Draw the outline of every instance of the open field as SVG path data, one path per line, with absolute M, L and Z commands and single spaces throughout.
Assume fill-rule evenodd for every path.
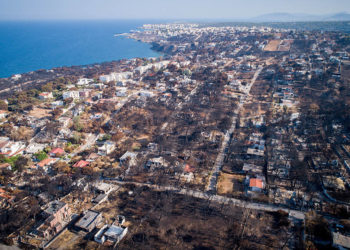
M 51 110 L 39 108 L 35 108 L 29 112 L 29 116 L 32 116 L 39 119 L 44 117 L 51 116 L 50 114 Z
M 72 247 L 76 244 L 73 243 L 76 243 L 80 241 L 81 239 L 82 238 L 78 235 L 68 230 L 65 230 L 62 234 L 53 241 L 47 249 L 75 249 Z
M 223 173 L 221 173 L 218 180 L 217 191 L 218 189 L 218 194 L 223 194 L 232 193 L 233 191 L 233 185 L 234 175 Z
M 293 42 L 293 40 L 283 40 L 279 46 L 278 51 L 289 51 L 291 47 L 291 45 Z
M 273 40 L 269 41 L 269 42 L 264 49 L 264 51 L 270 51 L 270 52 L 274 51 L 278 51 L 278 48 L 281 42 L 281 40 Z
M 217 186 L 218 194 L 223 194 L 221 195 L 237 193 L 242 191 L 242 183 L 244 179 L 244 177 L 243 175 L 231 174 L 221 172 L 218 180 L 218 184 Z

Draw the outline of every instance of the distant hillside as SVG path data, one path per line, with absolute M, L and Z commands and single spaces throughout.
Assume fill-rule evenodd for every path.
M 350 19 L 350 14 L 345 12 L 341 12 L 343 13 L 338 13 L 328 17 L 327 18 L 325 21 L 349 21 Z
M 330 15 L 313 15 L 298 13 L 293 14 L 291 13 L 272 13 L 263 15 L 249 19 L 248 21 L 255 22 L 304 22 L 313 21 L 311 22 L 320 21 L 350 21 L 350 14 L 346 12 L 340 12 L 342 13 L 338 13 Z

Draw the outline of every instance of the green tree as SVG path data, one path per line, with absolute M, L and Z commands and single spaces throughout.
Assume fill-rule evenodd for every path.
M 48 156 L 46 152 L 42 151 L 39 152 L 35 154 L 34 155 L 38 161 L 41 161 L 47 158 L 48 158 Z

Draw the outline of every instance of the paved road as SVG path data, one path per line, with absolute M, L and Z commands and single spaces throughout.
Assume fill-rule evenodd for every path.
M 160 191 L 172 191 L 179 194 L 187 195 L 201 199 L 210 199 L 218 203 L 225 204 L 230 204 L 238 207 L 254 209 L 255 210 L 260 210 L 270 212 L 281 210 L 285 211 L 290 214 L 288 215 L 297 219 L 304 220 L 305 218 L 305 213 L 301 211 L 290 209 L 280 207 L 275 205 L 252 202 L 246 201 L 241 200 L 218 195 L 210 194 L 206 192 L 191 190 L 182 188 L 182 189 L 176 187 L 170 186 L 162 186 L 151 184 L 135 182 L 128 182 L 113 180 L 109 180 L 119 185 L 132 184 L 136 186 L 146 186 L 155 190 Z
M 206 189 L 207 192 L 216 192 L 217 184 L 217 179 L 219 175 L 221 168 L 222 168 L 225 156 L 225 148 L 229 147 L 229 142 L 232 135 L 236 127 L 237 119 L 238 118 L 236 118 L 245 102 L 247 98 L 246 98 L 249 94 L 251 89 L 262 70 L 264 68 L 260 65 L 258 69 L 255 73 L 251 81 L 250 82 L 243 91 L 244 95 L 242 97 L 241 95 L 241 100 L 236 109 L 234 112 L 234 116 L 232 117 L 231 126 L 224 136 L 217 158 L 215 162 L 211 173 L 212 173 L 207 186 Z

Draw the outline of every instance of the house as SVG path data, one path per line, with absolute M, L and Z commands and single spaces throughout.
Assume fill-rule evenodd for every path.
M 80 78 L 76 84 L 78 86 L 86 86 L 93 82 L 95 80 L 86 78 Z
M 95 161 L 96 159 L 100 157 L 101 156 L 95 153 L 91 153 L 87 158 L 86 161 L 91 162 Z
M 107 242 L 111 245 L 114 245 L 118 243 L 124 238 L 128 231 L 128 228 L 123 226 L 111 225 L 105 225 L 98 231 L 94 237 L 94 240 L 99 243 L 101 244 L 105 244 L 103 243 Z
M 129 79 L 133 76 L 133 73 L 131 72 L 122 72 L 120 73 L 114 72 L 108 75 L 103 75 L 99 77 L 100 81 L 104 82 L 105 83 L 113 81 L 121 81 Z
M 251 178 L 249 181 L 249 188 L 251 191 L 255 191 L 259 192 L 264 188 L 264 184 L 262 179 L 256 178 Z
M 185 182 L 189 183 L 194 179 L 194 175 L 195 167 L 188 165 L 190 164 L 185 164 L 184 168 L 184 172 L 181 175 L 182 180 L 186 181 Z
M 62 95 L 63 100 L 65 100 L 69 98 L 73 98 L 71 99 L 76 100 L 80 99 L 79 91 L 66 91 L 68 92 L 64 92 Z
M 22 76 L 21 74 L 16 74 L 12 76 L 11 79 L 15 80 L 15 81 L 19 80 Z
M 102 182 L 97 182 L 93 184 L 95 191 L 98 195 L 92 199 L 92 202 L 96 204 L 99 204 L 107 200 L 108 198 L 109 193 L 113 190 L 114 190 L 114 186 L 110 184 Z
M 93 183 L 95 184 L 93 185 L 95 189 L 98 193 L 107 194 L 111 191 L 113 190 L 113 185 L 107 183 L 101 182 L 95 182 L 97 183 Z
M 37 235 L 46 239 L 50 239 L 59 232 L 67 225 L 70 220 L 71 211 L 66 203 L 59 201 L 54 201 L 50 203 L 44 211 L 42 215 L 42 217 L 46 218 L 44 222 L 38 227 L 35 229 Z
M 162 157 L 157 157 L 155 158 L 149 159 L 146 164 L 146 168 L 151 170 L 164 167 L 166 167 L 170 164 Z M 135 165 L 134 163 L 133 165 Z
M 87 232 L 91 232 L 102 220 L 102 214 L 96 211 L 90 210 L 88 210 L 84 215 L 75 225 L 76 228 L 83 231 Z
M 247 173 L 258 174 L 260 175 L 263 174 L 263 168 L 262 166 L 258 166 L 253 164 L 244 163 L 242 170 L 243 171 Z
M 60 157 L 64 155 L 65 151 L 61 148 L 55 148 L 53 149 L 49 152 L 49 155 L 52 157 Z
M 79 93 L 79 99 L 83 100 L 89 98 L 91 96 L 92 92 L 90 89 L 83 89 L 85 90 L 80 90 Z
M 107 200 L 108 198 L 108 194 L 98 194 L 94 199 L 93 197 L 92 202 L 96 204 L 100 204 Z
M 51 109 L 55 109 L 61 106 L 64 106 L 64 102 L 60 100 L 52 102 L 51 103 Z
M 6 141 L 2 144 L 4 144 L 4 146 L 0 148 L 0 153 L 8 157 L 14 156 L 18 154 L 22 154 L 24 149 L 26 148 L 25 143 L 20 141 L 18 142 L 8 141 L 7 143 Z
M 8 113 L 7 111 L 1 110 L 0 111 L 0 119 L 5 119 L 7 117 Z
M 37 162 L 37 167 L 40 168 L 45 169 L 43 170 L 48 171 L 49 166 L 50 166 L 58 160 L 56 159 L 51 158 L 47 158 L 43 160 L 38 163 Z
M 346 236 L 336 232 L 332 232 L 333 240 L 333 245 L 339 249 L 350 249 L 350 237 L 348 236 Z
M 105 83 L 106 83 L 110 82 L 114 80 L 112 76 L 110 75 L 103 75 L 99 77 L 99 80 Z
M 43 92 L 39 94 L 39 99 L 42 100 L 46 100 L 52 98 L 53 98 L 53 96 L 52 92 Z
M 127 163 L 128 161 L 128 165 L 131 166 L 136 165 L 137 163 L 136 159 L 137 155 L 137 153 L 135 153 L 127 151 L 121 158 L 120 156 L 120 164 L 122 165 Z
M 104 84 L 100 83 L 95 83 L 97 84 L 91 84 L 90 87 L 96 89 L 104 89 L 106 86 Z
M 115 148 L 115 143 L 111 141 L 106 141 L 102 143 L 104 144 L 99 147 L 98 148 L 98 154 L 104 156 L 108 155 L 108 154 L 112 153 Z
M 75 167 L 82 168 L 86 167 L 90 165 L 90 162 L 82 160 L 81 160 L 77 162 L 71 167 L 77 168 Z
M 45 146 L 45 144 L 31 143 L 26 147 L 26 149 L 24 151 L 25 154 L 34 154 L 40 151 L 44 150 Z

